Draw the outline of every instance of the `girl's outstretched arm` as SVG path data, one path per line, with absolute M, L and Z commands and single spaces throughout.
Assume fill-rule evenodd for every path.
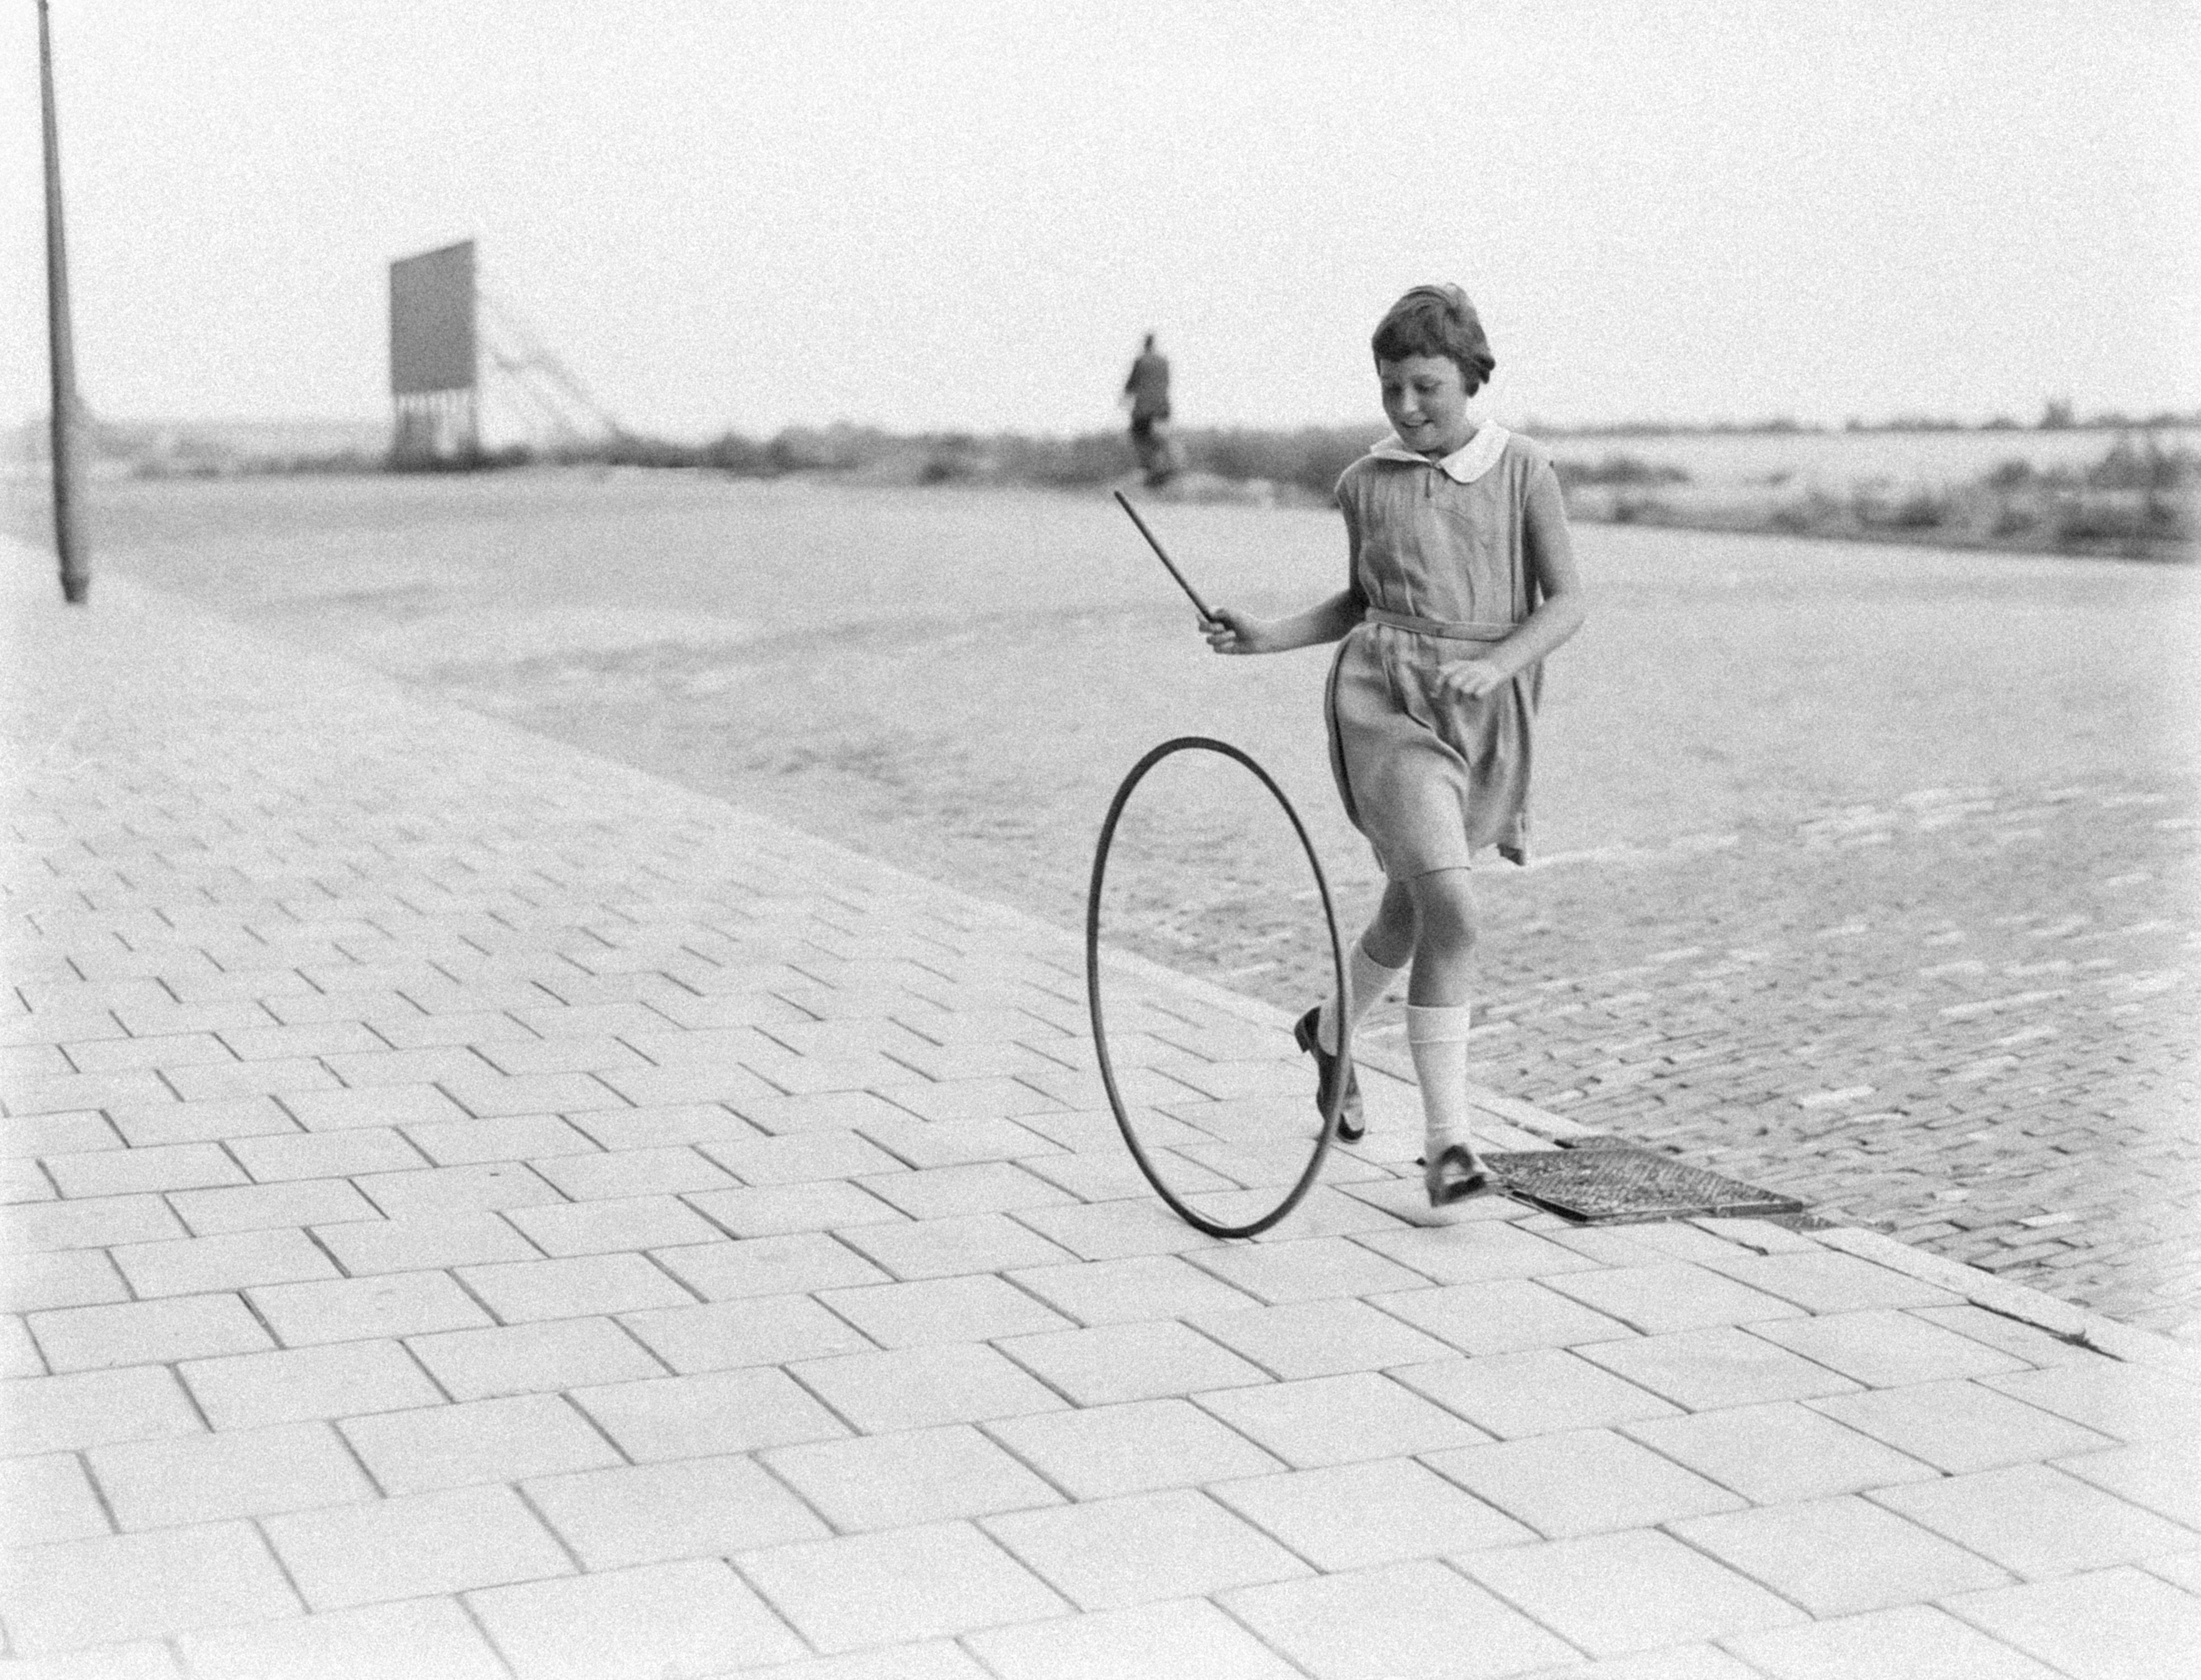
M 1439 678 L 1439 690 L 1473 698 L 1487 693 L 1543 658 L 1572 637 L 1586 620 L 1586 604 L 1556 476 L 1547 469 L 1538 475 L 1528 497 L 1524 529 L 1526 555 L 1534 572 L 1541 599 L 1533 611 L 1503 642 L 1492 644 L 1476 657 L 1446 665 Z
M 1225 607 L 1215 607 L 1212 617 L 1200 620 L 1200 627 L 1212 649 L 1219 654 L 1241 655 L 1276 653 L 1338 641 L 1362 620 L 1365 603 L 1357 590 L 1347 589 L 1298 614 L 1266 621 Z

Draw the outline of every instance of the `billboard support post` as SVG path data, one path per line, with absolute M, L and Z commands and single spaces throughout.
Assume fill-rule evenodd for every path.
M 79 420 L 59 167 L 58 141 L 47 0 L 39 0 L 38 7 L 50 385 L 50 439 L 53 514 L 61 586 L 67 603 L 82 605 L 88 601 L 90 576 L 76 525 L 75 492 L 78 476 L 76 436 Z

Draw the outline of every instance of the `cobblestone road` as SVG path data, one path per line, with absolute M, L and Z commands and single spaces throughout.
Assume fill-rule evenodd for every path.
M 1876 1225 L 1910 1242 L 2133 1322 L 2193 1337 L 2201 1323 L 2201 1093 L 2195 1055 L 2197 875 L 2192 805 L 2162 790 L 2085 783 L 2054 788 L 1939 790 L 1834 814 L 1784 833 L 1711 837 L 1655 851 L 1557 861 L 1522 878 L 1488 874 L 1493 984 L 1478 1049 L 1480 1077 L 1509 1092 L 1632 1139 L 1674 1147 L 1696 1162 L 1807 1198 L 1829 1214 Z

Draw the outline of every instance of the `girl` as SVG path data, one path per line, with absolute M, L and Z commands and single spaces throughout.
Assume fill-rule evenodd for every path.
M 1585 614 L 1558 485 L 1544 449 L 1466 410 L 1495 365 L 1476 312 L 1457 285 L 1412 288 L 1388 310 L 1371 339 L 1383 408 L 1395 432 L 1342 473 L 1335 492 L 1349 538 L 1347 588 L 1298 614 L 1266 621 L 1219 606 L 1201 627 L 1218 654 L 1268 654 L 1343 640 L 1327 682 L 1326 712 L 1333 771 L 1348 817 L 1370 842 L 1388 882 L 1377 912 L 1352 951 L 1347 991 L 1308 1011 L 1297 1025 L 1298 1042 L 1316 1058 L 1319 1107 L 1336 1076 L 1340 1015 L 1358 1024 L 1411 961 L 1406 1030 L 1425 1115 L 1424 1184 L 1433 1207 L 1488 1190 L 1492 1179 L 1466 1128 L 1470 958 L 1478 930 L 1468 883 L 1471 853 L 1489 845 L 1516 863 L 1525 863 L 1531 732 L 1544 658 L 1579 629 Z M 1362 1136 L 1358 1092 L 1348 1088 L 1339 1124 L 1342 1139 Z

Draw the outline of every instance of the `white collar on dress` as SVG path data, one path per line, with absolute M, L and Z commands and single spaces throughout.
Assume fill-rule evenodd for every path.
M 1370 455 L 1377 458 L 1436 466 L 1458 484 L 1473 483 L 1495 465 L 1511 434 L 1494 422 L 1485 421 L 1463 447 L 1432 464 L 1425 455 L 1406 449 L 1395 433 L 1388 434 L 1371 449 Z

